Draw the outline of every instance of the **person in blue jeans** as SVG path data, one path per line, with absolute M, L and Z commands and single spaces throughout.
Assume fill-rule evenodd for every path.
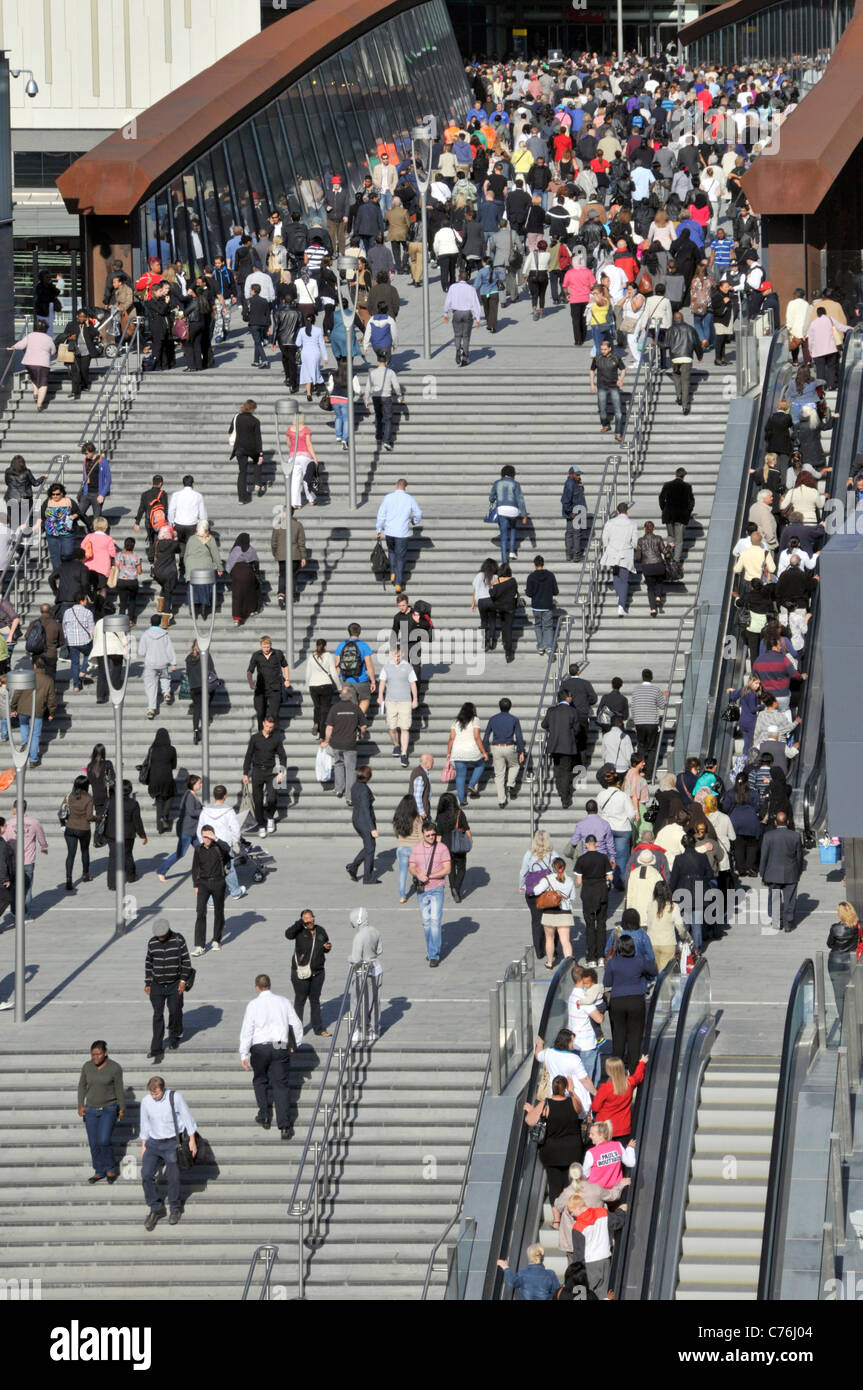
M 85 1124 L 94 1171 L 88 1181 L 91 1185 L 105 1178 L 112 1184 L 118 1177 L 111 1139 L 116 1120 L 123 1118 L 125 1098 L 122 1068 L 114 1060 L 108 1058 L 106 1041 L 98 1040 L 91 1045 L 89 1061 L 82 1066 L 78 1086 L 78 1114 Z
M 522 491 L 516 480 L 516 469 L 511 465 L 504 465 L 499 478 L 492 486 L 489 493 L 490 516 L 494 515 L 499 525 L 499 537 L 502 563 L 507 564 L 510 558 L 516 558 L 515 548 L 516 544 L 517 524 L 519 517 L 525 525 L 528 519 L 525 501 Z
M 483 743 L 476 708 L 471 702 L 465 702 L 450 729 L 447 756 L 453 763 L 455 771 L 456 793 L 460 807 L 465 805 L 468 793 L 478 795 L 476 788 L 483 775 L 489 755 Z
M 623 406 L 621 390 L 625 377 L 626 369 L 624 361 L 613 351 L 611 341 L 605 337 L 600 344 L 599 350 L 591 362 L 590 373 L 590 392 L 596 394 L 602 432 L 608 432 L 610 425 L 610 417 L 613 413 L 615 438 L 619 441 L 623 433 Z
M 412 852 L 421 836 L 422 817 L 418 814 L 415 799 L 411 793 L 401 799 L 396 808 L 393 818 L 393 829 L 398 841 L 396 853 L 398 872 L 398 882 L 399 900 L 402 904 L 407 901 L 409 886 L 409 863 Z
M 166 881 L 167 871 L 180 859 L 184 857 L 190 846 L 199 844 L 196 832 L 202 806 L 200 797 L 202 782 L 199 776 L 191 775 L 186 780 L 186 789 L 182 797 L 176 820 L 177 838 L 177 849 L 164 861 L 157 876 L 162 882 Z
M 416 879 L 419 885 L 417 900 L 426 941 L 427 955 L 430 967 L 436 967 L 440 964 L 441 930 L 444 896 L 444 883 L 451 870 L 451 860 L 448 848 L 437 839 L 437 830 L 434 821 L 425 820 L 422 829 L 422 843 L 414 847 L 409 860 L 409 871 Z

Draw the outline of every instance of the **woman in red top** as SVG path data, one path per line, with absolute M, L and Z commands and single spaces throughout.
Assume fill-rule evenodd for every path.
M 612 1127 L 612 1137 L 626 1147 L 631 1133 L 631 1108 L 633 1091 L 644 1078 L 647 1056 L 643 1055 L 633 1073 L 627 1077 L 622 1060 L 616 1057 L 608 1057 L 605 1061 L 605 1069 L 608 1080 L 602 1083 L 596 1091 L 592 1106 L 595 1120 L 609 1122 Z

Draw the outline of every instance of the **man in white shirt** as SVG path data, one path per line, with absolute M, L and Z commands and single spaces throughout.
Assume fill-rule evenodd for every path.
M 400 593 L 404 585 L 404 572 L 408 539 L 411 533 L 411 526 L 419 525 L 422 520 L 422 511 L 417 501 L 407 490 L 407 479 L 399 478 L 393 491 L 385 495 L 380 504 L 376 520 L 376 533 L 378 538 L 385 537 L 391 569 L 390 578 L 394 584 L 396 593 Z
M 174 528 L 177 538 L 182 542 L 180 554 L 180 567 L 182 572 L 182 557 L 185 547 L 185 542 L 194 534 L 198 521 L 208 521 L 206 508 L 202 494 L 194 488 L 194 479 L 192 475 L 185 475 L 182 480 L 182 487 L 170 496 L 168 507 L 168 523 Z
M 253 1073 L 254 1092 L 259 1107 L 255 1121 L 265 1129 L 271 1128 L 273 1104 L 282 1140 L 291 1140 L 294 1132 L 290 1117 L 289 1056 L 303 1043 L 303 1026 L 289 999 L 272 993 L 270 976 L 261 973 L 255 980 L 256 997 L 246 1006 L 240 1036 L 239 1049 L 242 1068 Z
M 248 302 L 251 298 L 252 286 L 259 285 L 262 297 L 271 303 L 275 301 L 275 288 L 272 276 L 260 270 L 252 271 L 245 279 L 243 291 L 245 300 Z
M 156 1188 L 156 1178 L 160 1164 L 164 1163 L 170 1212 L 169 1225 L 177 1225 L 182 1214 L 180 1191 L 180 1174 L 177 1159 L 177 1139 L 184 1131 L 189 1135 L 189 1149 L 194 1157 L 197 1151 L 196 1132 L 197 1126 L 181 1093 L 175 1090 L 167 1091 L 163 1077 L 155 1076 L 147 1082 L 147 1095 L 141 1100 L 139 1126 L 141 1142 L 141 1176 L 144 1195 L 149 1211 L 144 1227 L 150 1233 L 165 1214 L 165 1205 Z

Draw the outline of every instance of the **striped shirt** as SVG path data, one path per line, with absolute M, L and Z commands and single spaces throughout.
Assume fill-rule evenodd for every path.
M 719 266 L 726 267 L 730 266 L 733 248 L 733 244 L 731 240 L 727 238 L 715 238 L 711 244 L 710 249 L 713 254 L 714 265 Z
M 630 712 L 633 722 L 637 725 L 647 725 L 658 723 L 665 705 L 665 699 L 659 687 L 648 682 L 643 682 L 633 690 L 630 699 Z
M 164 986 L 173 984 L 181 979 L 187 980 L 191 972 L 191 963 L 188 948 L 184 937 L 180 934 L 172 931 L 167 938 L 153 937 L 148 944 L 145 962 L 145 987 L 155 984 Z

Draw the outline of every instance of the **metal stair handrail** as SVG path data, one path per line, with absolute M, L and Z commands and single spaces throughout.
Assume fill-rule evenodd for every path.
M 240 1299 L 247 1302 L 253 1278 L 259 1261 L 262 1257 L 265 1262 L 265 1269 L 263 1281 L 258 1297 L 258 1301 L 270 1301 L 270 1283 L 272 1274 L 279 1252 L 279 1246 L 271 1242 L 257 1246 L 252 1255 L 244 1288 Z
M 288 1206 L 288 1213 L 297 1221 L 298 1243 L 298 1298 L 303 1299 L 305 1295 L 307 1248 L 312 1249 L 322 1241 L 319 1233 L 323 1203 L 329 1191 L 330 1175 L 330 1147 L 344 1139 L 347 1107 L 354 1099 L 357 1070 L 367 1046 L 361 1039 L 354 1043 L 354 1027 L 368 1015 L 370 982 L 374 979 L 371 962 L 350 966 L 328 1053 L 309 1124 Z M 324 1100 L 334 1066 L 336 1073 L 330 1102 Z M 322 1112 L 323 1126 L 319 1139 L 314 1135 Z M 346 1040 L 340 1044 L 340 1036 L 345 1028 L 347 1032 Z M 352 991 L 356 997 L 355 1009 L 351 1009 Z M 306 1173 L 311 1154 L 311 1172 Z
M 84 442 L 93 441 L 100 452 L 106 452 L 115 440 L 122 417 L 136 397 L 143 373 L 141 335 L 140 325 L 136 322 L 128 343 L 124 345 L 114 359 L 102 382 L 97 396 L 79 439 L 79 446 L 83 448 Z

